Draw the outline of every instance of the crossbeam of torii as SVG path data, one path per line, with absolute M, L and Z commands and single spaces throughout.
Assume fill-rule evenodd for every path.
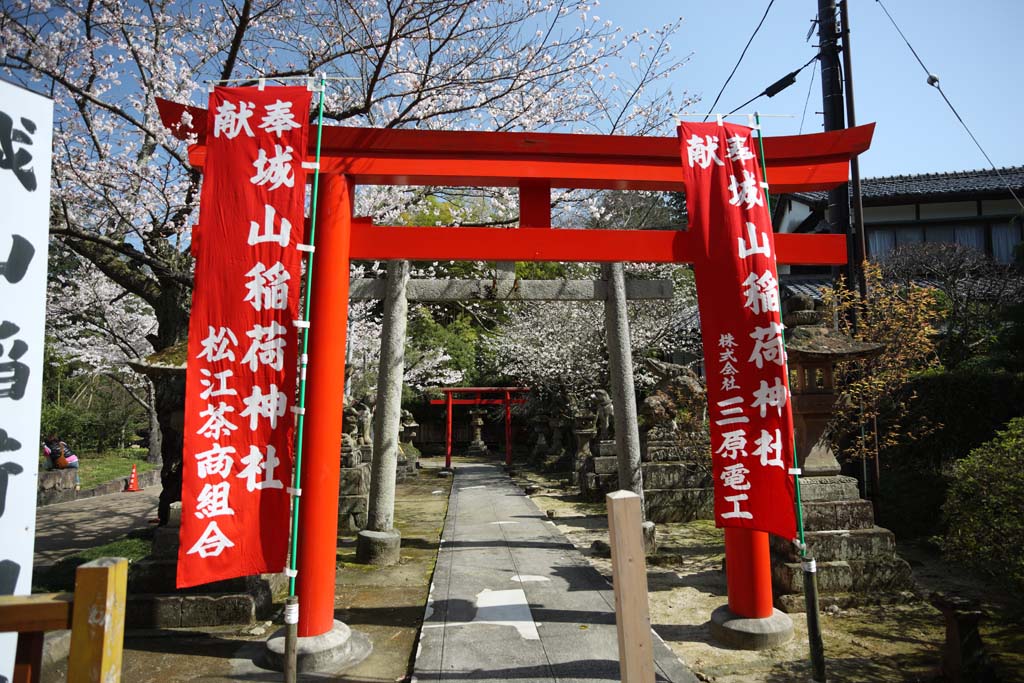
M 572 188 L 683 191 L 678 138 L 533 133 L 433 131 L 325 127 L 322 138 L 316 255 L 330 266 L 315 268 L 310 323 L 306 464 L 316 475 L 303 480 L 303 527 L 298 550 L 299 636 L 324 635 L 333 628 L 341 426 L 345 364 L 344 354 L 350 259 L 615 262 L 689 262 L 702 260 L 693 237 L 682 231 L 578 230 L 542 227 L 552 188 Z M 354 188 L 363 184 L 470 186 L 508 186 L 520 188 L 520 228 L 381 227 L 353 216 Z M 828 189 L 847 181 L 850 157 L 869 148 L 873 124 L 840 131 L 764 139 L 769 184 L 776 193 Z M 845 235 L 778 235 L 776 251 L 779 263 L 838 265 L 846 262 Z M 181 139 L 196 136 L 188 155 L 194 166 L 201 167 L 205 158 L 206 110 L 182 106 L 160 100 L 162 121 Z

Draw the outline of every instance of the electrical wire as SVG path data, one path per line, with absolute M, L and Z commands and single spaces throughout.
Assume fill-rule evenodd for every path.
M 1024 204 L 1000 170 L 993 161 L 959 113 L 941 87 L 938 76 L 930 72 L 919 55 L 900 28 L 881 0 L 875 0 L 877 2 L 926 74 L 928 84 L 936 88 L 949 108 L 955 116 L 976 146 L 1019 206 L 1024 212 Z
M 743 108 L 763 96 L 768 95 L 769 97 L 773 96 L 786 87 L 794 82 L 797 75 L 803 71 L 808 66 L 818 60 L 819 56 L 817 53 L 800 67 L 777 81 L 761 92 L 729 112 L 730 115 Z M 780 88 L 770 93 L 774 86 L 787 79 L 791 79 L 791 82 Z
M 715 107 L 719 101 L 724 91 L 736 72 L 753 40 L 761 28 L 767 17 L 769 12 L 773 5 L 775 0 L 770 0 L 760 21 L 744 47 L 738 60 L 720 90 L 709 110 L 711 112 L 715 111 Z M 702 120 L 706 122 L 708 118 L 707 116 Z
M 814 82 L 817 69 L 817 63 L 815 61 L 809 83 L 808 91 L 806 96 L 799 130 L 799 134 L 802 134 L 805 119 L 810 98 Z

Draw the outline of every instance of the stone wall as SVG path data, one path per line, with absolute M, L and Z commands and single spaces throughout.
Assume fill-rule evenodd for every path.
M 38 480 L 37 506 L 43 506 L 96 496 L 123 492 L 127 487 L 129 475 L 101 484 L 93 488 L 75 491 L 75 469 L 53 470 L 44 470 L 40 469 Z M 138 475 L 139 486 L 143 488 L 160 484 L 160 470 L 152 470 Z

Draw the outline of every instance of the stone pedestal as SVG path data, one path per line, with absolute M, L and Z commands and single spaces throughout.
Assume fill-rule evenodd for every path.
M 531 461 L 539 462 L 547 452 L 548 446 L 548 442 L 546 434 L 547 424 L 547 420 L 540 416 L 536 416 L 530 419 L 530 424 L 533 431 L 533 443 L 530 454 Z
M 676 443 L 672 452 L 667 449 L 656 451 L 658 458 L 676 458 L 672 460 L 654 460 L 641 463 L 647 519 L 657 523 L 689 521 L 695 519 L 711 518 L 713 505 L 712 476 L 707 466 L 702 464 L 706 459 L 704 452 L 707 443 L 699 443 L 682 446 Z M 617 462 L 613 442 L 598 442 L 596 455 L 589 460 L 580 482 L 581 495 L 584 499 L 596 502 L 603 500 L 605 495 L 619 488 Z
M 593 457 L 591 450 L 591 442 L 596 435 L 596 429 L 592 427 L 581 427 L 574 430 L 574 434 L 576 439 L 576 452 L 574 457 L 573 470 L 573 485 L 580 486 L 588 470 L 588 463 Z
M 721 606 L 712 612 L 710 629 L 713 637 L 719 642 L 739 649 L 750 650 L 757 650 L 773 648 L 788 642 L 792 637 L 794 632 L 792 621 L 788 615 L 776 609 L 771 616 L 763 618 L 746 618 L 738 616 L 729 610 L 728 606 Z
M 839 475 L 801 478 L 805 532 L 808 554 L 816 559 L 820 605 L 842 607 L 903 601 L 915 590 L 910 567 L 895 551 L 895 537 L 889 530 L 874 525 L 871 503 L 859 497 L 856 479 Z M 799 552 L 790 542 L 771 535 L 773 585 L 778 608 L 788 612 L 801 612 L 805 610 L 802 575 Z
M 382 531 L 363 530 L 358 533 L 356 559 L 358 563 L 383 566 L 389 566 L 397 564 L 400 558 L 400 552 L 401 538 L 398 530 Z
M 363 449 L 356 445 L 353 438 L 348 434 L 342 434 L 341 459 L 338 519 L 339 531 L 353 533 L 365 528 L 367 521 L 370 484 L 370 462 L 364 462 Z
M 308 637 L 298 637 L 296 644 L 296 670 L 300 673 L 306 672 L 339 673 L 363 661 L 371 652 L 373 648 L 372 643 L 366 635 L 351 629 L 344 623 L 335 620 L 331 629 L 324 634 Z M 284 671 L 286 628 L 281 628 L 267 641 L 263 662 L 267 667 L 279 671 Z
M 152 552 L 149 556 L 130 565 L 128 577 L 128 599 L 126 607 L 126 625 L 133 628 L 176 628 L 202 626 L 214 626 L 251 623 L 257 618 L 268 618 L 272 608 L 273 596 L 286 590 L 287 581 L 283 574 L 242 577 L 184 589 L 176 589 L 176 576 L 181 514 L 181 502 L 171 504 L 168 524 L 155 530 Z
M 396 470 L 396 482 L 401 482 L 410 476 L 415 476 L 420 453 L 413 443 L 418 430 L 419 425 L 408 410 L 403 410 L 398 449 L 398 454 Z

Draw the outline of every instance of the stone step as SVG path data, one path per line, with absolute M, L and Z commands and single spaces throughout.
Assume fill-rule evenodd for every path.
M 808 554 L 820 562 L 851 559 L 890 558 L 895 552 L 895 538 L 893 533 L 886 529 L 877 526 L 869 529 L 861 529 L 830 531 L 805 532 L 805 540 L 808 546 Z M 799 562 L 799 552 L 791 542 L 772 535 L 770 541 L 773 561 L 792 562 Z
M 824 595 L 819 595 L 819 611 L 824 611 L 831 607 L 842 609 L 867 606 L 902 604 L 921 599 L 919 595 L 911 590 L 898 591 L 859 593 L 839 593 Z M 801 593 L 778 596 L 775 600 L 775 608 L 787 613 L 804 613 L 806 609 L 805 596 Z
M 648 462 L 641 465 L 643 480 L 645 489 L 698 488 L 710 487 L 713 480 L 711 473 L 703 467 L 691 462 Z
M 885 559 L 878 559 L 817 562 L 817 580 L 819 593 L 823 594 L 888 592 L 914 589 L 911 568 L 904 560 L 896 556 Z M 800 562 L 775 564 L 772 569 L 773 585 L 777 595 L 803 593 L 803 574 Z
M 360 495 L 339 495 L 338 517 L 339 531 L 356 532 L 366 527 L 368 512 L 368 494 Z
M 171 628 L 249 624 L 255 621 L 258 609 L 257 600 L 251 595 L 244 593 L 230 593 L 195 595 L 171 594 L 152 594 L 130 593 L 127 600 L 125 616 L 126 626 L 130 628 Z
M 804 503 L 823 501 L 860 500 L 858 484 L 856 478 L 840 475 L 834 476 L 808 477 L 801 477 L 801 498 Z
M 663 489 L 644 489 L 644 499 L 648 520 L 658 523 L 691 521 L 695 519 L 710 519 L 713 511 L 713 490 L 709 488 Z
M 873 507 L 869 501 L 857 499 L 856 500 L 820 501 L 805 502 L 803 506 L 805 531 L 811 531 L 869 529 L 874 527 Z
M 176 584 L 177 558 L 156 558 L 150 557 L 133 562 L 130 566 L 127 587 L 129 593 L 164 593 L 187 594 L 236 593 L 265 592 L 269 597 L 270 591 L 269 583 L 258 576 L 239 577 L 178 590 Z
M 661 489 L 676 488 L 700 488 L 711 485 L 712 475 L 703 467 L 690 462 L 677 461 L 673 462 L 659 462 L 642 462 L 641 467 L 645 488 Z M 617 457 L 599 457 L 593 458 L 594 472 L 598 486 L 610 491 L 617 489 L 618 473 Z
M 370 467 L 369 463 L 363 463 L 351 468 L 341 468 L 340 473 L 340 480 L 339 491 L 345 495 L 368 495 L 370 488 Z

